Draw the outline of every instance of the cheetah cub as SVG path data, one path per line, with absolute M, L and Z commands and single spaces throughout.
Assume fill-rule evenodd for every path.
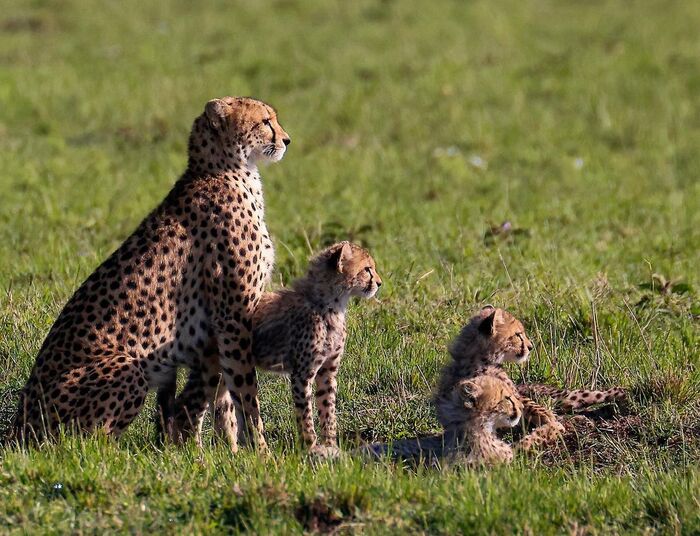
M 496 377 L 507 384 L 516 392 L 518 391 L 503 367 L 504 362 L 524 363 L 528 358 L 533 346 L 526 334 L 522 323 L 506 311 L 489 305 L 483 308 L 462 330 L 449 349 L 452 359 L 442 372 L 434 400 L 439 420 L 447 431 L 455 427 L 452 416 L 454 386 L 463 380 L 484 374 Z M 521 443 L 521 448 L 526 449 L 545 441 L 549 442 L 563 432 L 563 428 L 551 411 L 522 394 L 516 395 L 523 406 L 523 418 L 537 427 Z
M 306 275 L 292 283 L 291 289 L 265 293 L 253 316 L 253 360 L 258 368 L 290 375 L 296 417 L 304 445 L 313 453 L 322 456 L 333 456 L 337 454 L 336 394 L 337 388 L 336 377 L 346 338 L 345 316 L 348 303 L 353 296 L 370 298 L 375 295 L 382 283 L 373 259 L 367 250 L 346 241 L 330 246 L 312 259 Z M 176 414 L 173 426 L 175 441 L 181 441 L 192 435 L 200 440 L 202 418 L 210 401 L 214 401 L 214 426 L 217 433 L 226 439 L 235 441 L 236 421 L 243 422 L 237 407 L 235 418 L 233 407 L 226 391 L 217 392 L 219 373 L 203 378 L 193 370 L 184 389 L 175 402 Z M 316 385 L 315 396 L 321 431 L 321 442 L 317 440 L 312 413 L 312 382 Z M 244 426 L 238 428 L 241 441 L 246 441 Z
M 512 384 L 490 375 L 480 375 L 469 379 L 463 379 L 454 384 L 449 393 L 442 401 L 442 416 L 446 431 L 440 435 L 396 441 L 391 444 L 376 444 L 363 446 L 359 449 L 359 453 L 377 456 L 389 454 L 394 458 L 403 459 L 432 461 L 443 459 L 449 463 L 465 463 L 469 465 L 492 465 L 511 462 L 513 458 L 513 451 L 510 445 L 496 437 L 496 429 L 515 427 L 520 420 L 523 407 Z

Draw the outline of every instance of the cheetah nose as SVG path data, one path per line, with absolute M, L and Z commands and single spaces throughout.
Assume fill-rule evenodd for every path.
M 377 287 L 381 287 L 382 285 L 382 281 L 376 281 L 376 283 Z
M 532 351 L 534 349 L 534 345 L 531 343 L 530 343 L 527 345 L 528 351 Z
M 287 146 L 291 143 L 291 139 L 289 138 L 285 138 L 282 140 L 285 146 Z

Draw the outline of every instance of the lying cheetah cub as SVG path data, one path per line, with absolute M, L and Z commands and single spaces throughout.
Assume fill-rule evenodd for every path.
M 436 395 L 434 399 L 439 419 L 447 431 L 460 425 L 454 422 L 450 409 L 455 385 L 463 380 L 484 374 L 496 377 L 507 384 L 516 392 L 516 388 L 503 367 L 503 363 L 509 361 L 519 363 L 525 362 L 528 358 L 533 346 L 526 334 L 522 323 L 506 311 L 489 305 L 483 308 L 462 330 L 449 349 L 452 359 L 442 372 Z M 549 442 L 563 431 L 563 427 L 556 419 L 553 412 L 521 394 L 517 394 L 523 406 L 523 418 L 538 427 L 522 440 L 521 448 L 525 449 L 545 441 Z
M 491 465 L 511 462 L 513 458 L 513 451 L 510 445 L 496 437 L 496 429 L 514 427 L 520 420 L 523 407 L 512 384 L 491 375 L 481 375 L 468 379 L 463 379 L 453 385 L 448 395 L 441 400 L 441 411 L 446 427 L 445 433 L 434 436 L 396 441 L 391 444 L 376 444 L 363 446 L 359 449 L 360 453 L 378 456 L 389 454 L 395 458 L 417 460 L 431 460 L 444 459 L 449 463 L 458 463 Z
M 292 288 L 264 294 L 253 316 L 253 359 L 258 368 L 291 375 L 295 411 L 303 442 L 313 453 L 325 456 L 335 455 L 337 450 L 336 395 L 337 388 L 336 377 L 346 338 L 345 313 L 349 300 L 354 296 L 370 298 L 375 295 L 382 283 L 373 259 L 365 249 L 346 241 L 329 246 L 311 261 L 307 274 L 293 283 Z M 214 423 L 216 431 L 227 439 L 235 441 L 234 409 L 226 390 L 217 393 L 219 374 L 203 377 L 193 370 L 184 389 L 175 402 L 174 439 L 180 441 L 194 434 L 199 442 L 202 418 L 210 401 L 215 400 Z M 321 445 L 317 444 L 312 413 L 312 385 L 315 381 L 316 387 L 315 395 L 321 429 Z M 240 409 L 236 406 L 236 420 L 242 424 Z M 240 439 L 245 440 L 245 429 L 239 426 Z

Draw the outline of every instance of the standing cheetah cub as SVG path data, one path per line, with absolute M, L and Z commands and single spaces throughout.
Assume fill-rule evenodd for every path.
M 293 283 L 291 288 L 265 294 L 255 312 L 253 322 L 253 358 L 256 366 L 266 370 L 290 375 L 296 416 L 303 443 L 314 454 L 329 456 L 337 454 L 336 392 L 337 388 L 336 377 L 346 338 L 345 315 L 349 300 L 354 296 L 370 298 L 375 295 L 382 283 L 373 259 L 365 249 L 347 241 L 330 246 L 312 259 L 307 274 Z M 214 425 L 217 432 L 226 438 L 235 440 L 236 420 L 242 420 L 238 411 L 235 417 L 226 392 L 217 392 L 220 375 L 208 373 L 202 376 L 195 371 L 191 373 L 184 389 L 175 402 L 174 439 L 180 441 L 193 434 L 199 440 L 202 419 L 209 402 L 215 400 Z M 321 430 L 321 443 L 317 442 L 312 413 L 312 385 L 315 381 L 315 395 Z
M 216 365 L 223 373 L 226 388 L 244 411 L 256 443 L 262 451 L 266 448 L 258 405 L 257 379 L 250 355 L 253 312 L 270 276 L 274 255 L 264 218 L 264 205 L 258 163 L 280 161 L 290 140 L 278 122 L 275 110 L 264 102 L 249 98 L 229 97 L 209 101 L 191 128 L 187 169 L 167 196 L 110 257 L 78 288 L 58 317 L 43 344 L 21 396 L 13 434 L 16 439 L 53 437 L 62 424 L 85 432 L 98 429 L 118 437 L 140 412 L 149 390 L 173 381 L 178 366 L 201 367 Z M 206 347 L 214 350 L 205 356 Z
M 437 392 L 434 399 L 439 420 L 446 430 L 459 427 L 459 423 L 455 423 L 452 416 L 454 386 L 463 380 L 484 374 L 493 376 L 508 384 L 516 392 L 518 391 L 503 367 L 504 362 L 524 363 L 527 359 L 533 346 L 526 334 L 522 323 L 506 311 L 492 306 L 486 306 L 465 326 L 449 348 L 452 360 L 444 369 L 439 380 Z M 519 399 L 523 406 L 523 418 L 538 427 L 521 441 L 521 449 L 529 448 L 543 441 L 549 442 L 563 431 L 563 427 L 552 412 L 524 395 L 518 394 Z
M 444 459 L 449 463 L 458 463 L 491 465 L 511 462 L 513 458 L 513 451 L 510 445 L 496 437 L 496 429 L 515 427 L 520 420 L 523 407 L 512 384 L 490 375 L 480 375 L 469 379 L 463 379 L 454 384 L 447 397 L 443 398 L 441 410 L 446 430 L 442 435 L 396 441 L 391 444 L 376 444 L 363 446 L 359 449 L 360 453 L 378 456 L 389 454 L 394 458 L 431 461 Z

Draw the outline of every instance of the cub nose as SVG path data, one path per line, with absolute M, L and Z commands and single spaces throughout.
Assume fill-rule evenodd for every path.
M 377 280 L 376 283 L 377 287 L 381 287 L 382 286 L 382 282 L 381 280 Z
M 531 342 L 527 344 L 527 347 L 528 351 L 532 351 L 534 348 L 534 346 Z
M 285 138 L 282 140 L 285 146 L 287 146 L 291 143 L 291 139 L 289 138 Z

